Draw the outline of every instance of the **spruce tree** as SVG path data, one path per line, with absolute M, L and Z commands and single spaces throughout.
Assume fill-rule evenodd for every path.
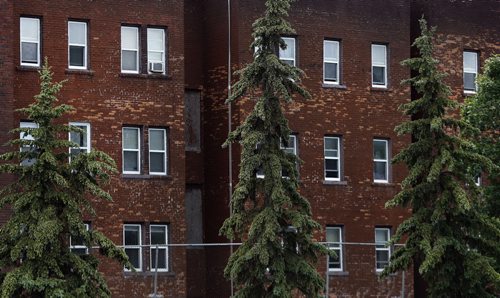
M 116 171 L 114 161 L 105 153 L 94 150 L 89 153 L 72 156 L 69 162 L 69 148 L 78 147 L 75 143 L 68 141 L 67 134 L 72 131 L 83 134 L 81 129 L 56 123 L 60 117 L 74 109 L 70 105 L 57 104 L 56 96 L 62 87 L 62 83 L 52 83 L 52 74 L 46 60 L 40 73 L 41 93 L 35 96 L 35 102 L 27 107 L 17 111 L 37 124 L 39 128 L 18 128 L 13 130 L 13 139 L 7 144 L 16 150 L 1 155 L 0 173 L 14 174 L 14 182 L 0 189 L 0 209 L 10 205 L 12 215 L 6 224 L 0 227 L 0 297 L 109 297 L 110 293 L 103 277 L 97 270 L 98 261 L 95 255 L 78 255 L 69 249 L 69 239 L 82 239 L 86 247 L 99 246 L 101 253 L 118 261 L 124 265 L 129 265 L 126 254 L 101 233 L 95 230 L 86 230 L 82 218 L 82 214 L 95 214 L 90 201 L 96 198 L 111 200 L 110 195 L 99 187 Z M 31 138 L 18 138 L 20 134 Z
M 291 102 L 293 92 L 308 99 L 309 93 L 299 85 L 303 72 L 299 69 L 280 61 L 277 55 L 280 48 L 285 49 L 286 45 L 281 36 L 292 35 L 294 31 L 286 20 L 292 0 L 267 0 L 265 15 L 254 22 L 252 35 L 254 40 L 251 46 L 255 50 L 254 61 L 238 72 L 240 77 L 229 100 L 230 103 L 246 95 L 257 97 L 255 106 L 241 126 L 231 132 L 225 144 L 239 142 L 242 146 L 239 181 L 234 191 L 231 203 L 233 213 L 224 223 L 221 232 L 231 240 L 238 238 L 244 242 L 231 256 L 225 270 L 226 277 L 233 279 L 238 288 L 235 297 L 290 297 L 294 291 L 299 291 L 308 297 L 317 297 L 323 287 L 323 280 L 314 267 L 320 254 L 326 253 L 326 249 L 312 239 L 312 233 L 322 227 L 312 219 L 310 203 L 298 193 L 297 171 L 298 159 L 295 155 L 286 153 L 280 148 L 280 144 L 286 144 L 290 134 L 288 122 L 283 113 L 282 105 Z M 264 178 L 257 178 L 256 173 L 263 173 Z
M 486 60 L 484 68 L 483 74 L 478 76 L 478 91 L 476 95 L 468 98 L 462 112 L 464 119 L 477 129 L 480 133 L 474 135 L 473 141 L 481 154 L 489 157 L 495 165 L 500 165 L 500 66 L 500 55 L 495 55 Z M 496 168 L 487 176 L 489 184 L 485 186 L 484 193 L 487 205 L 488 212 L 493 216 L 500 217 L 500 170 Z M 480 173 L 481 169 L 480 167 L 473 168 L 472 174 Z
M 413 263 L 427 284 L 427 291 L 430 297 L 495 297 L 500 287 L 500 275 L 495 269 L 497 263 L 500 259 L 500 247 L 497 242 L 500 237 L 500 220 L 485 214 L 481 208 L 479 192 L 467 170 L 470 165 L 477 164 L 487 171 L 495 167 L 489 159 L 475 152 L 475 145 L 468 141 L 464 133 L 473 129 L 468 123 L 458 117 L 453 111 L 458 107 L 458 103 L 449 98 L 450 90 L 443 82 L 445 75 L 438 70 L 439 63 L 433 56 L 433 36 L 436 28 L 428 29 L 425 19 L 420 19 L 421 34 L 412 45 L 418 49 L 420 56 L 401 62 L 417 74 L 404 82 L 412 86 L 419 98 L 403 105 L 399 108 L 412 119 L 397 126 L 396 131 L 400 134 L 410 134 L 414 139 L 410 145 L 395 156 L 393 162 L 403 162 L 408 166 L 409 172 L 402 184 L 402 189 L 394 198 L 387 202 L 386 207 L 411 207 L 412 215 L 400 225 L 391 243 L 395 243 L 405 237 L 406 241 L 405 246 L 395 251 L 391 259 L 390 265 L 384 270 L 384 275 L 408 268 Z

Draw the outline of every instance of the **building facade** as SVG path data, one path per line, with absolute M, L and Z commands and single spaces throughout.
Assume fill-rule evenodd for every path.
M 118 245 L 123 245 L 138 271 L 128 272 L 112 261 L 102 259 L 101 268 L 115 297 L 145 297 L 153 292 L 156 271 L 158 292 L 167 297 L 230 297 L 231 285 L 222 275 L 230 250 L 229 246 L 173 246 L 157 249 L 148 245 L 228 243 L 218 232 L 229 213 L 229 188 L 237 183 L 240 147 L 233 145 L 231 163 L 228 149 L 221 148 L 231 124 L 232 130 L 242 123 L 255 102 L 249 97 L 233 104 L 228 118 L 228 63 L 232 73 L 253 59 L 251 26 L 264 10 L 264 0 L 186 0 L 50 1 L 0 0 L 0 67 L 0 143 L 5 143 L 11 136 L 6 132 L 21 125 L 35 125 L 14 110 L 28 105 L 39 91 L 37 71 L 46 56 L 57 80 L 67 80 L 59 97 L 61 102 L 73 105 L 77 111 L 60 121 L 83 127 L 88 133 L 85 138 L 77 138 L 82 150 L 99 149 L 109 154 L 117 163 L 119 171 L 107 189 L 113 197 L 113 202 L 95 202 L 97 217 L 87 219 L 90 229 L 99 229 Z M 455 99 L 460 100 L 475 92 L 474 80 L 486 58 L 500 51 L 498 13 L 495 1 L 357 0 L 301 0 L 292 4 L 289 19 L 297 34 L 283 37 L 289 47 L 278 54 L 284 62 L 298 66 L 306 73 L 303 83 L 312 95 L 308 100 L 299 98 L 284 107 L 293 133 L 285 150 L 298 155 L 303 162 L 299 167 L 300 191 L 311 203 L 314 217 L 324 228 L 314 236 L 319 241 L 327 241 L 340 257 L 321 261 L 317 268 L 327 280 L 330 297 L 395 297 L 404 293 L 405 297 L 422 297 L 420 281 L 413 281 L 413 272 L 399 273 L 380 281 L 379 275 L 393 250 L 384 246 L 411 210 L 384 208 L 384 204 L 398 192 L 406 171 L 403 165 L 391 165 L 390 159 L 411 142 L 410 136 L 397 136 L 393 128 L 406 119 L 397 107 L 415 97 L 410 88 L 399 83 L 411 73 L 399 63 L 413 54 L 410 44 L 419 33 L 417 20 L 424 13 L 431 26 L 437 25 L 436 57 L 440 59 Z M 8 210 L 1 210 L 0 223 L 8 219 Z M 8 183 L 13 177 L 0 176 L 0 184 Z

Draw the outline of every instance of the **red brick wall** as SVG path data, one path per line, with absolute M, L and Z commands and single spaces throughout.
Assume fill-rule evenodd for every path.
M 383 209 L 384 203 L 398 192 L 405 170 L 403 166 L 392 166 L 392 182 L 384 186 L 372 183 L 372 141 L 374 137 L 390 138 L 393 156 L 410 141 L 408 137 L 397 137 L 393 127 L 405 119 L 397 109 L 400 104 L 410 100 L 409 88 L 400 86 L 399 81 L 409 76 L 409 71 L 398 65 L 400 61 L 410 56 L 410 7 L 408 1 L 302 1 L 293 3 L 290 15 L 291 24 L 297 30 L 297 50 L 298 64 L 307 75 L 303 82 L 313 97 L 308 101 L 298 97 L 294 103 L 285 106 L 292 130 L 297 133 L 299 157 L 305 162 L 300 166 L 301 192 L 312 203 L 314 218 L 323 226 L 340 224 L 344 226 L 345 242 L 374 242 L 374 227 L 379 226 L 392 226 L 394 231 L 398 224 L 408 215 L 408 211 Z M 205 122 L 207 132 L 205 139 L 210 139 L 213 148 L 206 148 L 206 199 L 217 204 L 213 210 L 206 210 L 213 228 L 207 227 L 207 236 L 218 241 L 216 234 L 228 212 L 227 205 L 227 155 L 221 153 L 218 146 L 227 136 L 227 126 L 221 121 L 227 121 L 227 110 L 224 105 L 227 52 L 223 50 L 226 42 L 227 27 L 223 26 L 225 22 L 222 7 L 208 7 L 205 26 L 209 36 L 206 65 L 207 71 L 205 105 L 205 115 L 213 120 Z M 345 274 L 330 276 L 330 293 L 338 295 L 398 295 L 401 290 L 400 274 L 380 282 L 375 272 L 375 247 L 360 247 L 346 246 L 345 251 Z M 251 41 L 251 25 L 264 9 L 264 1 L 241 0 L 236 2 L 232 26 L 238 31 L 233 36 L 233 67 L 241 67 L 252 59 L 252 52 L 249 48 Z M 345 183 L 330 185 L 323 183 L 323 137 L 328 134 L 342 135 Z M 322 80 L 323 38 L 341 38 L 342 58 L 342 79 L 345 89 L 322 88 Z M 381 91 L 371 88 L 371 42 L 383 42 L 389 44 L 389 89 Z M 236 113 L 235 124 L 239 123 L 253 106 L 253 102 L 246 99 L 235 105 Z M 227 296 L 228 285 L 214 280 L 208 289 L 212 296 Z M 212 280 L 225 264 L 225 257 L 212 260 L 214 264 L 207 269 Z M 406 275 L 406 292 L 411 291 L 411 274 Z M 324 241 L 326 236 L 322 233 L 315 236 L 319 240 Z M 323 261 L 318 270 L 325 273 Z M 235 158 L 235 167 L 239 159 Z
M 137 0 L 121 1 L 18 1 L 14 2 L 13 22 L 10 26 L 13 30 L 13 37 L 11 61 L 18 65 L 19 57 L 19 15 L 33 15 L 42 17 L 42 55 L 48 58 L 55 74 L 55 80 L 68 79 L 59 97 L 61 103 L 67 103 L 76 107 L 76 113 L 61 120 L 87 122 L 91 123 L 92 146 L 109 154 L 116 161 L 120 173 L 122 166 L 122 151 L 121 130 L 123 125 L 136 125 L 142 128 L 141 143 L 142 175 L 134 176 L 118 174 L 113 177 L 108 189 L 114 201 L 95 203 L 97 218 L 90 218 L 93 228 L 101 230 L 117 244 L 123 244 L 122 227 L 124 222 L 143 223 L 143 244 L 149 244 L 147 224 L 156 222 L 169 223 L 169 242 L 174 243 L 184 243 L 186 230 L 184 206 L 185 172 L 184 129 L 184 1 Z M 118 264 L 106 260 L 101 263 L 101 270 L 105 273 L 114 297 L 144 297 L 153 292 L 153 279 L 150 273 L 125 274 Z M 90 71 L 74 73 L 67 71 L 67 22 L 69 18 L 88 20 Z M 163 26 L 167 28 L 167 57 L 168 77 L 153 77 L 145 74 L 145 30 L 148 25 Z M 120 75 L 120 27 L 123 23 L 141 25 L 142 62 L 143 75 Z M 168 166 L 169 176 L 159 178 L 148 175 L 147 141 L 147 129 L 152 126 L 168 127 Z M 186 259 L 184 249 L 174 249 L 170 250 L 171 273 L 161 273 L 158 279 L 159 291 L 167 297 L 186 297 Z M 13 79 L 16 108 L 28 105 L 38 91 L 38 73 L 18 66 Z M 143 268 L 149 267 L 148 249 L 144 248 Z M 19 121 L 21 115 L 16 115 L 15 124 Z
M 0 70 L 2 75 L 0 75 L 0 154 L 5 153 L 9 149 L 3 145 L 9 140 L 8 131 L 14 127 L 13 116 L 13 107 L 14 91 L 12 81 L 14 73 L 13 51 L 12 44 L 15 20 L 13 18 L 13 2 L 9 0 L 0 0 L 0 30 Z M 9 208 L 0 209 L 0 223 L 5 222 L 9 214 Z M 0 178 L 0 186 L 10 181 L 10 176 L 1 173 Z

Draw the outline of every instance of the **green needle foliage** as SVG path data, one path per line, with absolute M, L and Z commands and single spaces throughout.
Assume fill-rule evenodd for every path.
M 405 122 L 395 128 L 399 134 L 411 134 L 415 141 L 393 158 L 395 162 L 403 162 L 408 166 L 409 172 L 402 184 L 402 191 L 387 203 L 386 207 L 404 206 L 412 208 L 414 214 L 400 225 L 392 243 L 396 243 L 406 236 L 406 243 L 404 247 L 395 251 L 390 264 L 384 271 L 385 275 L 407 268 L 413 263 L 427 284 L 429 297 L 494 297 L 500 288 L 500 275 L 495 269 L 495 265 L 500 259 L 500 222 L 498 218 L 491 217 L 480 208 L 481 203 L 479 192 L 467 170 L 470 165 L 479 165 L 487 171 L 495 167 L 489 159 L 475 152 L 475 146 L 464 137 L 463 132 L 473 129 L 468 123 L 453 116 L 447 116 L 454 108 L 458 107 L 458 103 L 449 99 L 450 89 L 443 82 L 444 74 L 438 71 L 438 61 L 433 58 L 433 36 L 436 28 L 428 29 L 425 19 L 420 19 L 421 36 L 416 39 L 413 45 L 419 50 L 420 57 L 404 60 L 402 64 L 409 67 L 416 72 L 415 76 L 403 82 L 412 86 L 420 97 L 412 102 L 404 104 L 400 107 L 404 114 L 412 117 L 411 121 Z
M 297 93 L 304 97 L 309 98 L 309 93 L 298 84 L 303 74 L 301 70 L 280 61 L 277 55 L 279 48 L 285 49 L 286 45 L 280 36 L 295 34 L 286 19 L 292 0 L 267 0 L 265 15 L 253 24 L 253 39 L 252 48 L 256 49 L 254 61 L 239 72 L 240 80 L 234 85 L 234 92 L 229 100 L 231 102 L 246 95 L 258 94 L 258 98 L 253 109 L 242 125 L 230 134 L 225 145 L 238 141 L 242 146 L 239 182 L 235 189 L 231 203 L 233 213 L 224 223 L 220 232 L 230 239 L 241 238 L 243 243 L 230 258 L 225 271 L 226 277 L 233 279 L 237 286 L 235 297 L 291 297 L 293 292 L 298 290 L 308 297 L 317 297 L 323 287 L 323 280 L 316 270 L 315 265 L 319 256 L 326 253 L 325 247 L 313 241 L 312 235 L 315 230 L 321 229 L 320 225 L 312 219 L 310 203 L 298 193 L 297 169 L 298 159 L 295 155 L 284 152 L 280 147 L 280 143 L 285 144 L 289 138 L 290 130 L 282 109 L 282 103 L 292 102 L 292 94 Z M 256 174 L 259 169 L 263 170 L 264 178 L 256 178 Z M 286 178 L 282 177 L 282 172 L 287 174 Z
M 83 133 L 81 129 L 55 123 L 58 118 L 74 109 L 70 105 L 56 105 L 56 96 L 62 87 L 62 83 L 52 83 L 52 74 L 46 60 L 40 73 L 41 93 L 35 96 L 35 102 L 28 107 L 17 110 L 37 124 L 39 128 L 18 128 L 13 130 L 14 138 L 8 144 L 15 148 L 23 148 L 1 155 L 0 173 L 14 174 L 15 181 L 0 190 L 0 209 L 11 205 L 12 215 L 8 222 L 0 228 L 0 297 L 109 297 L 110 293 L 103 277 L 97 270 L 99 260 L 93 255 L 78 255 L 69 250 L 69 238 L 82 239 L 86 246 L 99 246 L 102 254 L 117 260 L 124 265 L 129 265 L 127 256 L 101 233 L 95 230 L 87 231 L 82 220 L 82 213 L 94 214 L 89 197 L 111 200 L 110 195 L 100 188 L 100 184 L 109 179 L 109 174 L 115 172 L 115 162 L 103 152 L 96 151 L 71 157 L 69 163 L 69 148 L 78 145 L 67 140 L 68 132 L 73 131 Z M 18 138 L 20 134 L 33 136 L 32 140 Z M 27 164 L 27 160 L 35 161 L 31 165 Z
M 480 153 L 490 158 L 496 165 L 500 165 L 500 66 L 500 55 L 496 55 L 486 60 L 483 74 L 478 77 L 478 91 L 476 95 L 467 99 L 464 107 L 462 113 L 465 119 L 481 132 L 475 135 L 473 140 Z M 495 217 L 500 217 L 500 170 L 496 168 L 488 174 L 489 185 L 485 187 L 484 193 L 487 203 L 487 210 Z M 482 169 L 477 167 L 473 173 L 479 173 Z

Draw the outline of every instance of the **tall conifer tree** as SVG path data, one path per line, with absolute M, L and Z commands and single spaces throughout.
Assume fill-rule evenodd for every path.
M 110 293 L 103 277 L 97 270 L 98 260 L 94 255 L 78 255 L 69 249 L 69 239 L 81 239 L 87 247 L 98 245 L 102 254 L 117 260 L 124 265 L 129 265 L 127 256 L 101 233 L 95 230 L 86 231 L 82 217 L 83 212 L 94 214 L 90 199 L 91 197 L 111 200 L 110 195 L 100 188 L 100 184 L 109 179 L 109 174 L 115 172 L 115 163 L 109 156 L 102 152 L 94 150 L 87 154 L 80 154 L 69 159 L 69 148 L 78 146 L 67 139 L 68 132 L 84 133 L 81 129 L 56 123 L 59 117 L 73 110 L 71 106 L 63 104 L 57 105 L 56 95 L 62 87 L 62 83 L 52 83 L 52 74 L 46 60 L 40 73 L 41 91 L 35 98 L 35 102 L 28 107 L 17 111 L 37 124 L 39 128 L 19 128 L 13 130 L 14 139 L 8 143 L 17 150 L 1 155 L 0 173 L 14 174 L 15 181 L 0 190 L 0 209 L 8 205 L 12 207 L 12 216 L 6 224 L 0 227 L 0 297 L 109 297 Z M 20 134 L 33 137 L 18 139 Z
M 293 92 L 307 98 L 310 94 L 298 84 L 303 74 L 300 69 L 282 62 L 277 55 L 280 48 L 285 49 L 286 45 L 280 36 L 293 35 L 294 31 L 286 20 L 292 0 L 267 0 L 265 15 L 257 20 L 253 25 L 253 38 L 252 49 L 256 49 L 254 61 L 239 72 L 240 80 L 234 85 L 234 92 L 229 100 L 231 102 L 246 95 L 258 94 L 254 108 L 241 126 L 230 134 L 225 144 L 239 142 L 242 146 L 239 182 L 236 187 L 231 202 L 233 213 L 224 223 L 220 231 L 230 239 L 241 238 L 243 243 L 230 258 L 225 271 L 226 276 L 233 279 L 237 286 L 236 297 L 291 297 L 293 291 L 297 289 L 308 297 L 317 297 L 323 286 L 323 280 L 314 267 L 319 255 L 326 253 L 326 248 L 312 240 L 312 233 L 322 227 L 312 219 L 310 203 L 298 193 L 297 168 L 299 160 L 295 155 L 286 153 L 280 148 L 280 144 L 286 144 L 290 134 L 288 122 L 283 113 L 282 105 L 291 102 Z M 263 174 L 264 178 L 256 178 L 258 170 Z
M 500 260 L 500 247 L 497 242 L 500 237 L 500 222 L 498 218 L 490 217 L 477 207 L 480 203 L 479 193 L 467 168 L 473 164 L 481 165 L 482 169 L 491 170 L 494 166 L 490 160 L 474 151 L 475 146 L 464 138 L 463 132 L 474 129 L 467 123 L 450 112 L 458 107 L 458 103 L 449 99 L 450 89 L 443 82 L 444 74 L 438 70 L 439 62 L 433 58 L 433 36 L 436 28 L 428 29 L 425 19 L 420 19 L 421 36 L 416 39 L 413 45 L 418 49 L 420 56 L 403 61 L 402 64 L 414 70 L 417 75 L 403 82 L 412 86 L 418 95 L 417 99 L 400 107 L 404 114 L 412 117 L 412 120 L 401 124 L 395 130 L 400 134 L 411 134 L 415 140 L 394 158 L 394 162 L 403 162 L 408 166 L 409 172 L 402 184 L 402 191 L 387 203 L 387 207 L 399 206 L 413 208 L 412 216 L 401 224 L 392 242 L 398 242 L 402 237 L 407 236 L 405 246 L 395 251 L 385 274 L 408 268 L 413 262 L 428 286 L 427 290 L 430 297 L 494 297 L 500 286 L 500 275 L 495 269 L 495 263 Z

